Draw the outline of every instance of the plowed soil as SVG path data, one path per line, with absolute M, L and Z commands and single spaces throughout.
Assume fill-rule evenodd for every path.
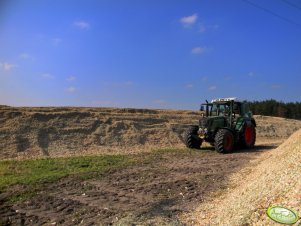
M 202 203 L 215 198 L 226 192 L 231 187 L 228 180 L 230 176 L 246 167 L 256 167 L 260 162 L 261 153 L 274 149 L 286 138 L 301 126 L 300 121 L 260 116 L 256 116 L 257 123 L 258 139 L 256 147 L 251 150 L 236 150 L 232 153 L 226 154 L 217 154 L 211 146 L 205 146 L 200 151 L 183 148 L 182 135 L 187 125 L 197 123 L 198 117 L 198 112 L 183 111 L 119 109 L 29 108 L 16 108 L 2 107 L 0 122 L 1 145 L 0 149 L 2 158 L 25 158 L 47 156 L 57 156 L 75 154 L 107 154 L 114 151 L 126 154 L 139 159 L 137 164 L 121 169 L 114 170 L 100 175 L 96 174 L 88 179 L 70 176 L 54 183 L 45 183 L 36 196 L 27 199 L 10 205 L 5 202 L 11 195 L 21 190 L 26 189 L 26 185 L 13 187 L 0 195 L 1 206 L 0 215 L 0 224 L 9 225 L 123 225 L 184 225 L 179 216 L 192 211 Z M 159 147 L 172 147 L 173 149 L 163 149 L 154 152 Z

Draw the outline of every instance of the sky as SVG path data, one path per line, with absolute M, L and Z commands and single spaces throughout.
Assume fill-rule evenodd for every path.
M 0 0 L 0 104 L 14 106 L 79 106 L 177 109 L 198 109 L 201 102 L 222 97 L 237 97 L 242 100 L 263 100 L 272 98 L 280 101 L 289 102 L 301 101 L 301 1 L 294 0 L 138 0 Z

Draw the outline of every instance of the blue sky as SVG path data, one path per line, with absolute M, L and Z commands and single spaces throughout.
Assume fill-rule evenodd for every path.
M 211 98 L 236 96 L 241 99 L 260 100 L 272 98 L 283 101 L 300 101 L 301 91 L 301 2 L 297 0 L 189 0 L 185 1 L 175 0 L 109 0 L 105 1 L 99 0 L 0 0 L 0 104 L 16 106 L 80 106 L 154 108 L 198 109 L 199 103 Z

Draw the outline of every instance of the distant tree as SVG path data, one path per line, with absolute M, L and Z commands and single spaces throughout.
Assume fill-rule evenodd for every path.
M 249 102 L 250 108 L 253 113 L 253 114 L 271 116 L 283 117 L 288 118 L 297 119 L 301 119 L 301 102 L 292 102 L 286 103 L 274 100 L 275 99 L 271 99 L 269 100 L 257 101 Z
M 283 104 L 282 102 L 278 104 L 277 109 L 276 116 L 283 117 L 285 117 L 286 112 L 286 108 L 284 102 Z

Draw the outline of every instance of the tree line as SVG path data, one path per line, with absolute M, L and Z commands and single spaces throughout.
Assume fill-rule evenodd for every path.
M 248 102 L 251 110 L 253 114 L 258 115 L 272 116 L 288 118 L 295 119 L 301 119 L 301 102 L 290 102 L 286 103 L 277 101 L 273 99 L 269 99 L 271 100 L 258 101 Z

